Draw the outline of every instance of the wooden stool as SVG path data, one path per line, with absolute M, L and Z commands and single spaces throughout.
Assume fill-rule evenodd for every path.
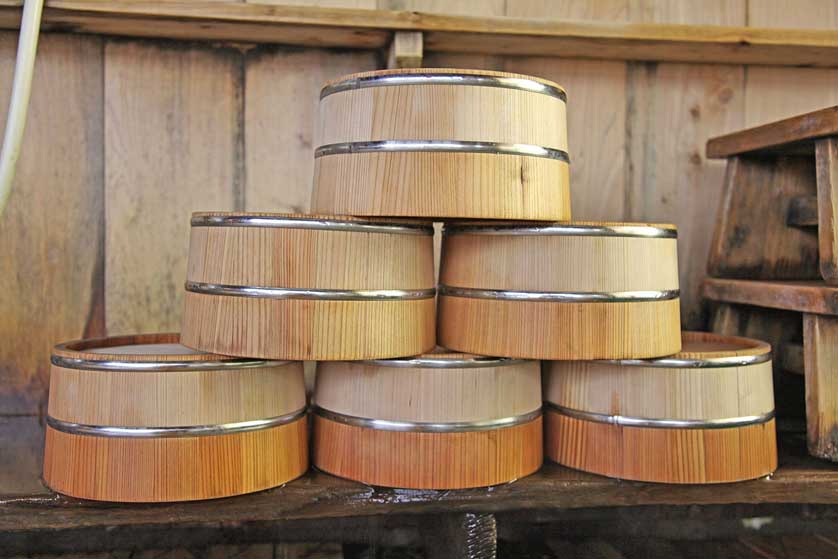
M 838 286 L 838 252 L 838 226 L 834 217 L 838 209 L 838 106 L 712 139 L 707 144 L 708 158 L 727 158 L 728 162 L 718 219 L 708 262 L 708 274 L 715 277 L 704 281 L 703 295 L 718 303 L 712 321 L 713 332 L 754 336 L 769 340 L 776 349 L 776 362 L 783 368 L 805 374 L 806 412 L 809 452 L 813 455 L 838 462 L 838 367 L 832 363 L 838 359 Z M 803 338 L 802 346 L 789 341 L 796 335 Z M 798 316 L 803 313 L 802 336 Z M 757 310 L 753 307 L 782 311 Z

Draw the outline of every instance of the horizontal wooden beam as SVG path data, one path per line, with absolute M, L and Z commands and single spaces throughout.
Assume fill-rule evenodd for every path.
M 385 48 L 395 30 L 423 32 L 425 51 L 605 59 L 834 67 L 838 66 L 838 32 L 830 30 L 799 30 L 738 27 L 569 21 L 499 17 L 467 17 L 399 11 L 343 9 L 272 5 L 229 0 L 216 2 L 199 1 L 67 0 L 47 0 L 42 23 L 47 30 L 128 36 L 350 48 Z M 12 29 L 19 26 L 21 0 L 0 0 L 0 28 Z
M 702 295 L 712 301 L 786 310 L 814 314 L 838 315 L 838 287 L 827 285 L 821 281 L 772 281 L 708 278 L 702 283 Z

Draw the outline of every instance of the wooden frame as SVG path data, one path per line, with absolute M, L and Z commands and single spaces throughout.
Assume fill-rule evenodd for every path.
M 386 11 L 284 6 L 255 3 L 192 1 L 171 2 L 129 1 L 101 3 L 94 0 L 47 0 L 42 23 L 45 29 L 142 37 L 155 37 L 192 40 L 219 40 L 349 48 L 386 48 L 394 31 L 423 32 L 425 52 L 465 52 L 486 54 L 552 56 L 605 59 L 737 64 L 753 64 L 832 67 L 838 65 L 838 38 L 829 30 L 768 29 L 698 25 L 644 24 L 533 20 L 502 17 L 474 17 Z M 22 2 L 18 0 L 0 0 L 0 28 L 18 28 Z

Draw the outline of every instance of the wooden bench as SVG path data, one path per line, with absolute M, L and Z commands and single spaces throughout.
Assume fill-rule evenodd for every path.
M 833 107 L 712 139 L 707 144 L 707 157 L 728 159 L 718 219 L 708 261 L 708 275 L 702 290 L 706 298 L 717 302 L 711 328 L 719 333 L 742 334 L 765 338 L 775 346 L 775 362 L 787 369 L 802 370 L 805 376 L 805 398 L 809 450 L 813 455 L 838 462 L 838 225 L 835 218 L 838 207 L 838 107 Z M 791 312 L 769 318 L 758 308 Z M 794 340 L 797 331 L 802 340 Z

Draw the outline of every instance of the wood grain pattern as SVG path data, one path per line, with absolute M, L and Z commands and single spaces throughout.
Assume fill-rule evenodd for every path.
M 484 235 L 463 233 L 446 233 L 442 253 L 440 283 L 450 286 L 485 289 L 543 291 L 607 292 L 645 290 L 672 290 L 679 288 L 677 248 L 677 238 L 654 239 L 635 237 L 548 235 Z
M 672 354 L 680 350 L 679 299 L 647 302 L 573 302 L 500 300 L 441 295 L 439 299 L 439 343 L 448 348 L 477 354 L 542 359 L 580 359 L 650 357 Z M 676 243 L 675 238 L 636 238 L 584 235 L 482 235 L 452 230 L 444 237 L 440 279 L 442 285 L 458 288 L 548 292 L 616 292 L 678 289 Z
M 104 295 L 103 290 L 104 242 L 102 160 L 103 97 L 100 84 L 103 78 L 102 43 L 98 38 L 47 34 L 41 37 L 24 140 L 9 203 L 0 220 L 0 335 L 9 342 L 0 344 L 0 414 L 37 414 L 45 399 L 49 380 L 49 350 L 59 339 L 104 334 Z M 18 34 L 6 32 L 0 34 L 0 106 L 8 107 Z M 0 130 L 5 126 L 6 109 L 0 111 Z
M 308 466 L 307 439 L 307 419 L 304 417 L 291 423 L 271 428 L 232 434 L 197 437 L 163 438 L 138 438 L 100 437 L 62 433 L 47 426 L 44 472 L 45 481 L 53 490 L 71 496 L 88 499 L 127 502 L 149 502 L 182 501 L 217 498 L 257 491 L 280 485 L 303 474 Z
M 762 281 L 710 278 L 706 278 L 702 286 L 702 294 L 710 300 L 722 302 L 817 314 L 838 315 L 838 287 L 830 286 L 818 281 Z
M 246 51 L 244 62 L 244 166 L 246 171 L 243 209 L 254 211 L 272 211 L 302 213 L 309 210 L 312 188 L 314 138 L 319 94 L 323 82 L 348 73 L 377 68 L 376 53 L 372 51 L 354 51 L 338 52 L 321 49 L 292 50 L 264 46 Z
M 771 361 L 738 367 L 707 368 L 626 366 L 614 363 L 577 361 L 552 361 L 545 364 L 544 387 L 544 400 L 567 408 L 602 414 L 657 419 L 719 419 L 763 415 L 774 410 Z M 740 338 L 693 332 L 683 332 L 682 351 L 674 355 L 673 359 L 697 359 L 749 355 L 761 355 L 770 352 L 770 346 L 762 342 Z
M 835 216 L 838 211 L 838 136 L 818 140 L 815 145 L 815 153 L 817 178 L 818 236 L 819 267 L 821 275 L 827 283 L 834 284 L 838 283 L 838 221 Z
M 804 330 L 804 366 L 805 374 L 807 438 L 810 455 L 838 462 L 838 375 L 835 365 L 838 354 L 838 322 L 834 318 L 805 313 L 803 320 Z
M 425 422 L 449 422 L 480 421 L 513 417 L 533 412 L 541 407 L 541 379 L 540 364 L 536 361 L 526 361 L 521 363 L 470 368 L 408 368 L 378 364 L 343 362 L 323 362 L 318 364 L 314 401 L 319 407 L 345 415 L 394 421 Z M 435 353 L 428 357 L 443 359 L 475 356 Z
M 111 426 L 162 427 L 224 424 L 278 417 L 305 408 L 306 402 L 302 363 L 290 362 L 283 365 L 255 368 L 184 371 L 144 371 L 138 366 L 136 370 L 103 371 L 65 368 L 52 364 L 49 409 L 50 417 L 72 423 Z M 164 350 L 167 344 L 177 344 L 178 334 L 169 334 L 90 340 L 67 344 L 66 349 L 54 351 L 55 355 L 78 359 L 105 361 L 115 359 L 123 362 L 224 361 L 230 358 L 209 354 L 192 355 L 149 353 Z M 140 348 L 143 353 L 121 353 L 126 346 Z M 120 354 L 107 353 L 108 347 L 119 347 Z
M 570 217 L 567 164 L 562 161 L 531 156 L 418 151 L 323 155 L 316 161 L 312 207 L 317 212 L 364 215 L 396 215 L 451 218 L 455 217 L 566 220 Z M 495 87 L 451 85 L 407 85 L 354 89 L 331 94 L 320 100 L 318 145 L 352 142 L 407 140 L 473 141 L 533 145 L 567 151 L 565 102 L 555 97 L 535 92 Z M 502 77 L 527 78 L 518 74 L 442 68 L 430 70 L 439 73 L 464 74 L 479 73 Z M 376 76 L 410 75 L 413 70 L 386 70 L 348 76 L 341 79 Z
M 774 421 L 745 427 L 720 429 L 672 429 L 628 427 L 575 419 L 547 410 L 545 416 L 546 456 L 561 464 L 598 474 L 624 479 L 670 483 L 724 483 L 757 478 L 771 474 L 777 467 L 776 433 Z
M 182 341 L 187 346 L 226 355 L 302 360 L 383 358 L 418 354 L 434 348 L 435 299 L 344 301 L 254 298 L 187 293 L 183 321 Z M 260 227 L 193 227 L 188 280 L 231 285 L 310 289 L 389 290 L 434 288 L 432 241 L 431 235 L 415 235 Z
M 311 205 L 314 210 L 351 215 L 413 216 L 427 218 L 477 218 L 555 220 L 570 219 L 569 165 L 562 161 L 536 157 L 469 153 L 391 152 L 387 153 L 365 153 L 320 157 L 315 162 L 315 188 Z
M 238 110 L 236 83 L 240 61 L 236 52 L 192 46 L 176 50 L 146 43 L 110 41 L 105 47 L 105 95 L 107 99 L 104 146 L 106 178 L 106 270 L 107 326 L 109 334 L 177 330 L 179 323 L 188 243 L 189 213 L 195 210 L 234 210 L 238 191 L 244 188 L 236 169 Z
M 263 3 L 195 1 L 187 2 L 101 2 L 94 0 L 51 0 L 45 14 L 43 27 L 47 30 L 64 30 L 138 37 L 163 37 L 172 39 L 272 43 L 295 45 L 374 49 L 386 47 L 394 31 L 425 31 L 427 49 L 448 52 L 634 60 L 658 60 L 709 63 L 834 67 L 837 47 L 833 32 L 827 30 L 767 29 L 761 28 L 567 21 L 562 22 L 493 17 L 475 17 L 472 10 L 465 16 L 408 12 L 397 12 L 273 5 Z M 0 4 L 0 28 L 11 29 L 19 28 L 20 9 L 19 0 L 3 0 Z
M 487 486 L 510 482 L 535 472 L 542 465 L 542 421 L 541 417 L 527 423 L 502 429 L 459 433 L 421 433 L 377 430 L 347 425 L 314 416 L 313 462 L 316 467 L 334 475 L 381 486 L 420 489 L 456 489 Z
M 761 159 L 737 156 L 729 160 L 724 182 L 717 221 L 710 247 L 707 268 L 709 276 L 773 280 L 778 279 L 813 279 L 819 277 L 818 237 L 814 230 L 786 226 L 788 211 L 792 198 L 816 194 L 816 186 L 814 158 L 800 156 L 775 159 Z
M 648 358 L 674 354 L 681 349 L 679 299 L 637 303 L 568 303 L 479 299 L 444 295 L 438 297 L 439 307 L 438 339 L 440 344 L 450 348 L 472 353 L 534 359 L 583 360 L 594 359 Z

